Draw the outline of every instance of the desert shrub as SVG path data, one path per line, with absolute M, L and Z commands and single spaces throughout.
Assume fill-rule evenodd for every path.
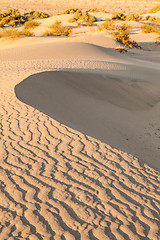
M 81 10 L 77 8 L 73 9 L 69 9 L 65 10 L 60 13 L 61 15 L 66 14 L 74 14 L 80 12 L 81 12 Z
M 29 31 L 31 30 L 22 29 L 24 30 L 12 29 L 7 29 L 0 32 L 0 37 L 3 38 L 13 38 L 13 39 L 17 38 L 21 36 L 34 36 L 33 32 Z
M 34 28 L 37 26 L 38 26 L 38 22 L 34 20 L 29 21 L 25 22 L 24 27 L 25 29 Z
M 113 13 L 112 20 L 120 20 L 124 21 L 126 18 L 126 16 L 122 13 L 115 13 L 114 15 Z
M 5 25 L 5 23 L 2 19 L 0 22 L 0 28 L 3 28 Z
M 160 33 L 160 30 L 157 25 L 153 25 L 153 26 L 146 24 L 142 26 L 141 25 L 141 29 L 143 33 Z
M 24 35 L 25 36 L 32 36 L 33 38 L 34 34 L 31 30 L 27 29 L 24 28 L 24 29 L 20 31 L 20 36 Z
M 138 14 L 131 14 L 127 15 L 125 20 L 128 21 L 138 21 L 138 23 L 141 19 Z
M 42 36 L 70 36 L 72 35 L 72 31 L 70 27 L 65 27 L 63 26 L 61 21 L 57 21 L 52 25 L 50 26 L 49 30 L 45 31 L 47 32 L 42 33 Z
M 78 12 L 78 13 L 76 12 L 73 17 L 68 20 L 68 22 L 73 23 L 73 22 L 77 22 L 80 21 L 78 22 L 92 23 L 96 21 L 96 18 L 95 17 L 91 15 L 86 12 Z
M 29 14 L 32 19 L 36 19 L 41 18 L 41 19 L 50 17 L 50 15 L 48 13 L 36 11 L 31 11 Z
M 114 26 L 112 29 L 111 35 L 112 34 L 115 40 L 124 45 L 130 48 L 137 47 L 135 48 L 140 48 L 138 44 L 134 41 L 131 40 L 129 36 L 129 35 L 131 31 L 131 27 L 125 24 L 122 25 Z
M 16 21 L 15 20 L 11 20 L 8 24 L 9 26 L 14 27 L 16 26 Z
M 10 9 L 6 11 L 1 13 L 0 15 L 0 19 L 2 22 L 3 20 L 5 24 L 13 27 L 18 25 L 22 25 L 26 20 L 23 14 L 22 16 L 19 11 L 17 10 L 19 9 Z
M 104 29 L 107 30 L 111 30 L 113 28 L 114 24 L 112 20 L 106 19 L 103 24 Z
M 160 11 L 160 5 L 158 5 L 154 7 L 149 10 L 149 13 L 153 14 L 151 13 L 155 13 L 159 11 Z
M 2 30 L 0 34 L 1 38 L 18 38 L 20 35 L 20 31 L 19 31 L 16 29 L 7 29 L 3 31 Z

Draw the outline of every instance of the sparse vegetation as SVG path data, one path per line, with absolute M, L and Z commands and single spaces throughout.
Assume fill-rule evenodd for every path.
M 154 7 L 149 10 L 149 13 L 153 14 L 151 13 L 155 13 L 159 11 L 160 11 L 160 5 L 158 5 Z
M 126 18 L 126 16 L 122 13 L 115 13 L 114 15 L 113 13 L 112 20 L 120 20 L 124 21 Z
M 0 22 L 0 28 L 3 28 L 5 24 L 5 23 L 2 19 Z
M 70 24 L 71 23 L 76 22 L 84 22 L 90 24 L 88 23 L 92 24 L 94 24 L 92 23 L 96 21 L 96 18 L 95 17 L 91 15 L 86 12 L 77 12 L 79 13 L 75 13 L 73 17 L 69 19 Z
M 154 25 L 152 26 L 148 24 L 146 24 L 142 26 L 141 29 L 143 33 L 160 33 L 160 30 L 157 25 Z
M 110 32 L 113 36 L 115 40 L 124 45 L 125 46 L 129 47 L 130 48 L 137 47 L 135 48 L 140 48 L 140 47 L 136 42 L 131 40 L 129 35 L 131 31 L 131 27 L 129 25 L 123 24 L 124 25 L 113 26 Z
M 150 22 L 160 22 L 160 18 L 157 18 L 153 16 L 147 15 L 149 16 L 145 16 L 147 17 L 143 20 Z
M 34 28 L 37 26 L 38 26 L 38 22 L 34 20 L 30 20 L 32 21 L 27 21 L 24 25 L 24 27 L 25 29 Z
M 103 28 L 106 30 L 111 30 L 113 27 L 114 26 L 114 22 L 112 20 L 106 19 L 103 24 Z
M 31 11 L 30 13 L 26 13 L 25 15 L 28 19 L 32 20 L 30 19 L 36 19 L 40 18 L 41 19 L 50 17 L 50 15 L 48 13 L 36 11 Z
M 70 36 L 72 35 L 72 31 L 70 27 L 65 27 L 63 26 L 61 21 L 57 21 L 52 25 L 50 27 L 46 32 L 42 33 L 42 36 Z
M 13 27 L 23 25 L 27 22 L 37 18 L 46 18 L 50 16 L 46 13 L 41 12 L 33 11 L 29 13 L 21 14 L 18 9 L 10 9 L 1 13 L 0 14 L 0 27 L 4 27 L 6 25 Z
M 137 14 L 130 14 L 128 15 L 127 15 L 125 20 L 128 21 L 135 21 L 139 22 L 141 19 L 139 15 Z
M 76 8 L 74 9 L 69 9 L 65 10 L 60 13 L 61 15 L 66 14 L 71 14 L 80 13 L 82 11 L 80 9 Z
M 96 8 L 93 8 L 86 10 L 86 12 L 100 12 L 100 10 Z
M 21 36 L 34 36 L 33 32 L 32 32 L 29 30 L 24 30 L 26 29 L 21 30 L 15 29 L 6 29 L 0 32 L 0 37 L 3 38 L 13 38 L 13 39 L 17 38 Z
M 4 21 L 3 22 L 4 25 L 15 26 L 24 24 L 26 20 L 23 14 L 22 16 L 19 11 L 17 10 L 19 9 L 10 9 L 6 11 L 1 13 L 0 16 L 0 21 Z

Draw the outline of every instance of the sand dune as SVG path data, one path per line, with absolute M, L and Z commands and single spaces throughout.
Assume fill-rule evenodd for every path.
M 0 238 L 9 240 L 18 239 L 67 239 L 94 239 L 135 239 L 160 240 L 160 179 L 159 171 L 154 167 L 149 167 L 146 161 L 158 167 L 159 161 L 158 149 L 159 139 L 159 79 L 159 65 L 150 61 L 134 59 L 130 56 L 122 55 L 110 49 L 100 48 L 96 46 L 76 43 L 72 45 L 64 44 L 72 54 L 71 58 L 67 59 L 67 52 L 59 56 L 59 50 L 54 42 L 44 46 L 42 51 L 33 54 L 35 45 L 29 47 L 23 46 L 8 50 L 1 50 L 0 56 L 0 160 Z M 125 140 L 124 146 L 136 148 L 139 142 L 146 163 L 135 157 L 108 145 L 110 137 L 115 140 L 114 133 L 118 135 L 122 143 L 122 139 L 129 138 Z M 84 129 L 75 130 L 73 124 L 86 123 L 84 117 L 89 110 L 87 117 L 92 124 L 87 125 L 87 131 L 96 125 L 103 136 L 108 137 L 106 143 L 82 133 Z M 97 125 L 99 120 L 105 120 L 103 124 L 110 124 L 110 128 L 106 128 Z M 81 49 L 78 56 L 72 49 L 76 49 L 76 45 Z M 126 131 L 130 137 L 133 133 L 133 139 L 125 135 Z M 79 118 L 74 119 L 75 114 L 79 114 Z M 49 107 L 51 101 L 53 109 Z M 19 99 L 15 96 L 14 88 L 17 95 Z M 88 56 L 94 56 L 93 60 Z M 129 94 L 125 95 L 126 90 Z
M 160 101 L 160 84 L 155 84 L 153 80 L 148 81 L 139 81 L 135 79 L 130 80 L 125 80 L 122 75 L 119 74 L 119 78 L 111 78 L 105 73 L 101 74 L 91 73 L 51 72 L 45 72 L 37 74 L 31 76 L 16 86 L 15 91 L 18 98 L 23 102 L 45 113 L 64 124 L 86 134 L 101 140 L 127 152 L 157 167 L 160 167 L 160 153 L 156 141 L 153 141 L 151 137 L 146 137 L 149 125 L 152 121 L 152 116 L 151 111 Z M 160 132 L 157 129 L 157 134 Z

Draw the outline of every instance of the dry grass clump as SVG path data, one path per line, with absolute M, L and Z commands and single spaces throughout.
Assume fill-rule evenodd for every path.
M 0 22 L 0 28 L 4 28 L 5 24 L 5 23 L 2 19 Z
M 112 20 L 106 19 L 104 22 L 102 27 L 106 30 L 112 30 L 114 25 L 114 22 Z
M 25 30 L 26 29 L 35 28 L 37 25 L 38 27 L 38 22 L 34 20 L 30 20 L 32 21 L 27 21 L 24 25 Z
M 120 20 L 124 21 L 126 18 L 126 16 L 122 13 L 115 13 L 114 15 L 113 13 L 112 20 Z
M 160 30 L 156 24 L 152 26 L 148 24 L 144 24 L 146 25 L 141 26 L 141 29 L 143 33 L 160 33 Z
M 99 31 L 104 30 L 108 31 L 113 37 L 116 41 L 122 44 L 127 47 L 131 48 L 136 47 L 136 48 L 140 48 L 140 47 L 136 42 L 131 40 L 129 35 L 131 31 L 131 27 L 130 26 L 125 24 L 121 25 L 116 25 L 114 21 L 108 19 L 102 24 L 104 25 L 99 25 L 98 28 Z M 121 52 L 121 49 L 120 50 Z
M 0 38 L 10 38 L 15 39 L 20 37 L 21 36 L 34 36 L 33 32 L 32 32 L 29 30 L 24 30 L 26 29 L 21 30 L 15 29 L 6 29 L 0 32 Z
M 141 19 L 139 15 L 137 14 L 130 14 L 126 16 L 125 20 L 128 21 L 137 21 L 137 22 L 141 21 Z
M 80 22 L 87 23 L 93 25 L 93 24 L 96 20 L 96 19 L 95 17 L 91 15 L 86 12 L 77 12 L 79 13 L 75 13 L 73 17 L 68 20 L 68 22 L 72 23 L 75 22 Z
M 42 36 L 70 36 L 72 35 L 72 31 L 70 27 L 65 27 L 63 26 L 61 21 L 57 21 L 52 25 L 50 26 L 49 30 L 45 31 L 47 32 L 42 33 L 41 37 Z
M 114 26 L 114 28 L 113 28 L 111 33 L 116 41 L 117 41 L 125 46 L 129 47 L 130 48 L 137 47 L 135 48 L 140 48 L 140 47 L 136 42 L 131 40 L 129 36 L 129 35 L 131 31 L 131 27 L 125 24 L 122 25 Z
M 149 13 L 153 14 L 151 13 L 155 13 L 159 11 L 160 11 L 160 5 L 158 5 L 154 7 L 149 10 Z

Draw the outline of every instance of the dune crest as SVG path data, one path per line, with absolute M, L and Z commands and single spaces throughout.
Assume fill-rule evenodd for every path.
M 75 99 L 70 98 L 70 105 L 67 98 L 72 93 L 74 97 L 80 97 L 79 106 L 90 104 L 95 108 L 89 112 L 98 111 L 105 112 L 104 107 L 109 111 L 106 119 L 111 125 L 110 131 L 100 128 L 108 138 L 113 137 L 113 124 L 120 122 L 124 124 L 115 128 L 114 133 L 120 132 L 120 138 L 127 138 L 124 133 L 125 128 L 131 129 L 132 123 L 137 124 L 137 129 L 146 131 L 145 145 L 142 140 L 141 147 L 149 147 L 152 139 L 155 146 L 159 144 L 158 128 L 159 124 L 159 105 L 157 96 L 159 89 L 159 82 L 157 77 L 159 73 L 158 64 L 140 60 L 135 60 L 110 50 L 110 57 L 106 52 L 101 59 L 98 50 L 95 54 L 98 59 L 90 60 L 87 56 L 82 59 L 56 59 L 51 57 L 44 59 L 39 56 L 28 59 L 20 55 L 29 49 L 20 45 L 17 59 L 10 60 L 10 52 L 4 50 L 0 58 L 1 63 L 0 74 L 0 202 L 0 238 L 9 240 L 18 239 L 36 240 L 41 239 L 49 240 L 72 239 L 78 240 L 97 239 L 103 240 L 116 239 L 135 239 L 160 240 L 160 234 L 160 176 L 159 171 L 136 158 L 101 141 L 86 135 L 57 121 L 53 111 L 52 118 L 43 112 L 38 103 L 46 103 L 45 110 L 48 105 L 47 92 L 56 112 L 61 103 L 61 109 L 55 115 L 62 114 L 62 109 L 65 114 L 73 111 L 72 107 Z M 134 92 L 134 87 L 142 90 L 144 98 L 142 100 L 139 92 Z M 127 96 L 127 104 L 122 92 L 127 90 L 131 93 Z M 118 105 L 110 92 L 111 88 L 119 101 Z M 95 76 L 98 76 L 102 85 L 98 85 Z M 108 95 L 98 93 L 104 88 Z M 138 122 L 146 117 L 150 122 Z M 147 161 L 156 164 L 156 157 L 154 162 L 152 157 Z M 64 97 L 66 97 L 67 108 L 64 107 Z M 128 110 L 127 105 L 132 105 L 132 111 Z M 125 145 L 132 140 L 136 143 L 133 139 L 125 140 Z M 85 85 L 89 86 L 88 91 L 84 90 Z M 143 137 L 144 132 L 139 132 L 139 136 Z M 36 106 L 29 106 L 33 101 Z M 143 75 L 147 81 L 142 82 Z M 134 85 L 128 85 L 134 80 Z M 65 115 L 60 115 L 63 121 Z M 117 79 L 121 72 L 121 79 Z M 137 93 L 137 100 L 133 99 Z M 5 60 L 1 57 L 6 54 Z M 94 47 L 91 47 L 94 55 Z M 102 111 L 99 103 L 102 103 Z M 70 77 L 72 81 L 68 84 Z M 82 79 L 87 82 L 78 81 Z M 45 53 L 47 55 L 50 48 Z M 152 92 L 156 94 L 152 97 Z M 152 156 L 154 151 L 150 151 Z

